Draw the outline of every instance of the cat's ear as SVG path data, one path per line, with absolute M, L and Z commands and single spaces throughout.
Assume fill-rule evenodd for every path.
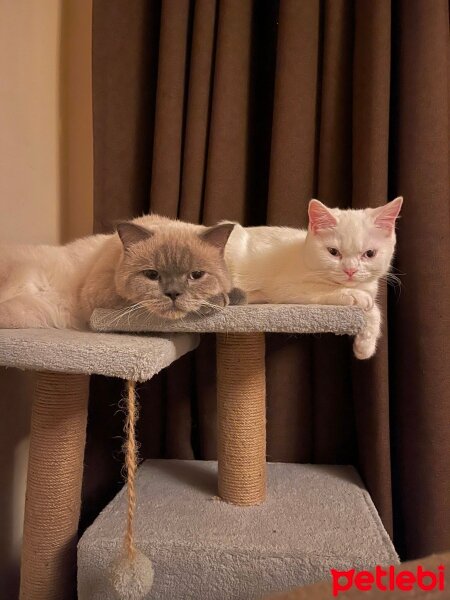
M 315 234 L 321 230 L 334 228 L 337 224 L 337 219 L 325 205 L 318 200 L 312 199 L 309 204 L 308 208 L 309 224 L 310 230 Z
M 235 224 L 233 223 L 224 223 L 208 228 L 204 233 L 200 234 L 200 238 L 204 241 L 218 248 L 223 252 L 230 235 L 234 228 Z
M 129 222 L 122 222 L 117 225 L 117 232 L 122 242 L 123 246 L 125 250 L 131 246 L 141 241 L 149 239 L 154 235 L 154 232 L 143 227 L 139 225 Z
M 376 227 L 385 231 L 390 235 L 394 231 L 396 219 L 398 218 L 403 202 L 403 197 L 398 197 L 392 201 L 389 202 L 384 206 L 374 209 L 372 213 Z

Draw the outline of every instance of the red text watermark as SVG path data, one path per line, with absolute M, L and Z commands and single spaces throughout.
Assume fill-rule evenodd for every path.
M 357 572 L 353 569 L 346 571 L 339 571 L 331 568 L 332 582 L 332 590 L 335 597 L 342 593 L 351 589 L 355 588 L 361 591 L 369 591 L 373 589 L 378 589 L 382 591 L 387 591 L 400 590 L 405 592 L 419 589 L 425 591 L 432 591 L 436 590 L 443 591 L 445 588 L 445 566 L 439 566 L 436 571 L 426 570 L 420 564 L 415 571 L 405 570 L 401 570 L 397 567 L 391 566 L 384 569 L 378 565 L 374 571 L 363 571 Z

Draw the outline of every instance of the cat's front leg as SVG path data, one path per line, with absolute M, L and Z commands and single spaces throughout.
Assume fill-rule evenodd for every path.
M 366 313 L 366 323 L 362 331 L 357 334 L 354 340 L 353 347 L 355 356 L 359 359 L 367 359 L 372 357 L 375 353 L 378 340 L 380 336 L 381 328 L 381 312 L 378 306 L 374 304 L 371 310 Z
M 321 295 L 319 295 L 315 298 L 315 302 L 320 304 L 352 306 L 358 306 L 367 312 L 372 309 L 374 305 L 374 300 L 372 295 L 368 291 L 351 288 L 345 288 Z
M 364 310 L 369 311 L 373 308 L 374 304 L 374 299 L 370 293 L 366 291 L 352 288 L 346 288 L 340 292 L 341 296 L 346 304 L 358 306 Z

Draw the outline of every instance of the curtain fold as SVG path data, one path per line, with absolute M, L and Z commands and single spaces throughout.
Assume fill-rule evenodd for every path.
M 450 547 L 450 369 L 449 350 L 450 328 L 450 275 L 449 108 L 449 8 L 447 0 L 438 0 L 430 4 L 414 0 L 397 4 L 393 13 L 394 25 L 397 33 L 395 40 L 392 115 L 392 166 L 390 181 L 392 193 L 400 190 L 406 199 L 400 228 L 403 233 L 399 238 L 397 267 L 405 274 L 403 291 L 399 299 L 392 298 L 389 315 L 390 335 L 391 400 L 395 471 L 394 481 L 397 537 L 402 552 L 415 556 Z
M 159 41 L 159 55 L 155 114 L 154 119 L 155 125 L 153 143 L 153 162 L 150 192 L 152 211 L 162 213 L 173 218 L 177 218 L 180 193 L 182 151 L 183 153 L 185 91 L 187 84 L 188 40 L 190 21 L 190 0 L 179 0 L 175 2 L 162 2 Z
M 352 143 L 352 207 L 359 208 L 370 206 L 374 207 L 384 204 L 388 196 L 389 146 L 389 119 L 391 64 L 391 0 L 382 0 L 376 3 L 364 0 L 355 3 L 354 24 L 355 34 L 353 56 Z M 353 395 L 355 408 L 359 465 L 365 477 L 365 481 L 388 531 L 392 534 L 391 466 L 390 462 L 389 377 L 387 344 L 389 333 L 383 325 L 383 335 L 375 357 L 369 361 L 353 361 L 352 370 Z M 382 286 L 379 299 L 385 315 L 387 294 L 386 287 Z
M 112 0 L 93 0 L 93 69 L 95 216 L 96 232 L 109 230 L 116 219 L 151 211 L 208 225 L 227 218 L 249 225 L 265 224 L 305 227 L 309 199 L 316 196 L 331 206 L 360 208 L 380 205 L 396 195 L 405 195 L 395 267 L 404 282 L 402 289 L 383 289 L 384 335 L 375 358 L 364 362 L 353 359 L 350 340 L 326 335 L 318 337 L 267 336 L 268 460 L 350 464 L 357 466 L 387 528 L 405 559 L 450 548 L 450 499 L 449 262 L 450 251 L 449 146 L 448 1 L 346 0 L 136 0 L 130 4 Z M 200 348 L 139 389 L 142 415 L 139 425 L 141 456 L 212 459 L 216 457 L 214 336 L 204 336 Z M 120 383 L 96 378 L 92 384 L 84 492 L 85 510 L 83 527 L 119 487 L 121 415 L 111 416 L 120 395 Z
M 180 219 L 192 222 L 201 222 L 204 198 L 206 163 L 208 143 L 212 93 L 211 88 L 214 75 L 217 19 L 215 2 L 208 0 L 200 0 L 195 3 L 192 30 L 192 37 L 187 98 L 182 174 L 182 185 L 179 212 Z

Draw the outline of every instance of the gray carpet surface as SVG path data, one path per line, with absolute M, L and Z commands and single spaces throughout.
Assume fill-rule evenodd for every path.
M 355 335 L 361 330 L 365 323 L 364 311 L 357 307 L 317 305 L 251 304 L 253 305 L 229 306 L 209 315 L 201 316 L 190 316 L 178 321 L 165 320 L 151 314 L 129 315 L 123 317 L 115 310 L 97 309 L 93 312 L 90 322 L 91 328 L 96 331 L 161 332 L 254 332 L 258 331 L 294 333 L 329 333 Z
M 180 357 L 198 346 L 199 336 L 195 334 L 181 334 L 135 335 L 113 334 L 51 329 L 0 329 L 0 366 L 12 367 L 28 370 L 42 370 L 69 373 L 97 374 L 139 381 L 146 381 Z
M 140 467 L 137 486 L 138 504 L 135 532 L 138 546 L 153 562 L 155 577 L 152 591 L 146 600 L 256 600 L 269 593 L 330 578 L 330 569 L 366 569 L 379 564 L 398 564 L 398 557 L 369 495 L 353 467 L 272 463 L 268 465 L 268 496 L 265 503 L 256 507 L 238 507 L 224 503 L 216 497 L 217 466 L 216 462 L 165 460 L 149 460 Z M 123 489 L 84 534 L 78 545 L 78 600 L 106 600 L 113 597 L 109 581 L 111 563 L 121 550 L 126 510 L 125 494 Z

